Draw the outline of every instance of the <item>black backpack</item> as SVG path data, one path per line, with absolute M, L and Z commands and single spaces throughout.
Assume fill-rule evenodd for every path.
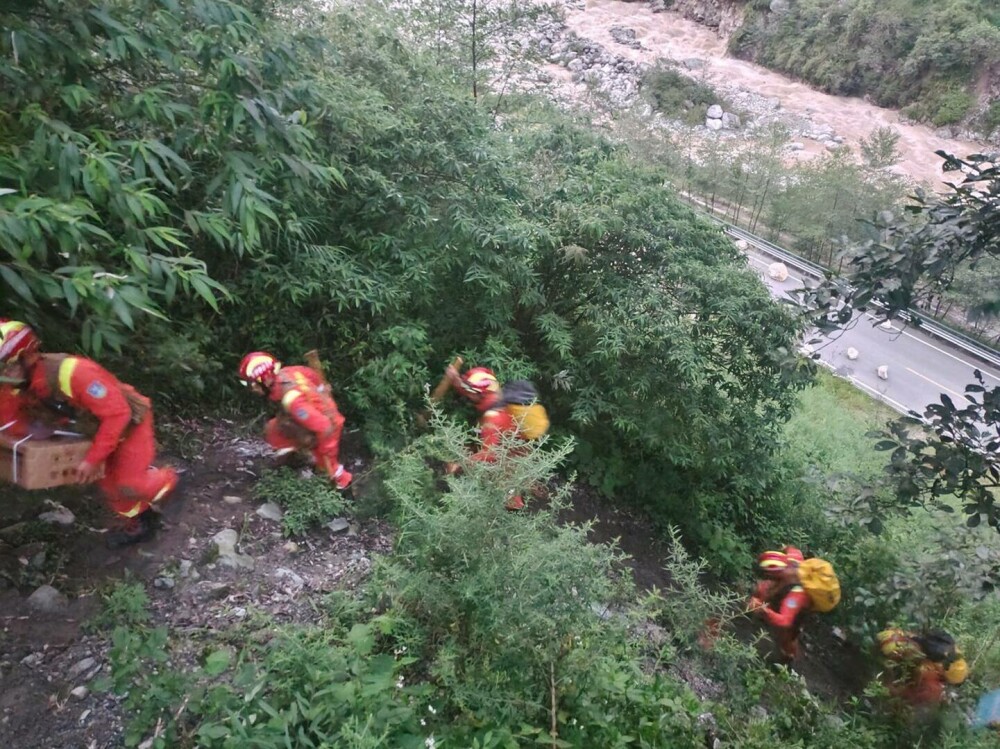
M 524 380 L 510 381 L 504 386 L 496 407 L 505 409 L 516 422 L 519 436 L 523 439 L 531 441 L 541 439 L 548 431 L 550 425 L 549 418 L 545 409 L 538 401 L 538 394 L 536 388 L 531 382 Z
M 526 406 L 534 404 L 538 399 L 537 389 L 532 382 L 525 380 L 516 380 L 507 383 L 503 386 L 501 396 L 497 404 L 498 408 L 508 405 L 522 405 Z
M 914 638 L 921 648 L 928 659 L 934 662 L 948 664 L 954 661 L 958 656 L 954 639 L 951 635 L 943 631 L 936 630 Z

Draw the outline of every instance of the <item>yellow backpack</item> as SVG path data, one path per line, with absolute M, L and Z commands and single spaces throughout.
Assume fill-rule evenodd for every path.
M 540 404 L 536 403 L 531 405 L 510 404 L 505 407 L 515 420 L 518 426 L 518 432 L 521 437 L 527 440 L 538 440 L 547 433 L 550 423 L 545 408 Z
M 537 440 L 541 438 L 547 433 L 550 423 L 546 410 L 537 400 L 537 391 L 531 382 L 524 380 L 518 380 L 506 384 L 503 388 L 500 403 L 516 422 L 519 436 L 526 440 Z
M 840 584 L 831 564 L 821 558 L 811 558 L 800 563 L 798 568 L 800 583 L 810 598 L 813 610 L 823 613 L 833 610 L 839 603 L 841 596 Z

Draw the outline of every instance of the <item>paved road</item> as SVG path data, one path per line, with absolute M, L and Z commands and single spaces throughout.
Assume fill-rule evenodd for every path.
M 957 405 L 964 402 L 964 385 L 974 381 L 973 372 L 977 368 L 983 373 L 987 386 L 1000 385 L 1000 370 L 974 359 L 947 343 L 931 338 L 918 329 L 893 321 L 890 329 L 874 325 L 870 314 L 856 315 L 849 328 L 831 334 L 813 346 L 824 364 L 865 391 L 903 413 L 913 409 L 921 414 L 928 403 L 939 402 L 941 393 L 948 394 Z M 780 297 L 804 284 L 794 271 L 785 282 L 779 282 L 768 277 L 766 270 L 773 259 L 757 254 L 752 247 L 745 251 L 750 266 L 758 271 L 775 296 Z M 881 365 L 888 365 L 888 380 L 878 378 L 877 370 Z M 857 360 L 848 360 L 847 351 L 852 346 L 861 354 Z

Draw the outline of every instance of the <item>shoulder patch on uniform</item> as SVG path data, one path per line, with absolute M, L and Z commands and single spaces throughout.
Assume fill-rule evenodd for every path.
M 105 385 L 99 381 L 93 381 L 87 388 L 87 393 L 91 396 L 98 399 L 104 398 L 107 394 L 107 389 Z
M 307 412 L 304 408 L 300 408 L 295 411 L 295 417 L 301 420 L 305 420 L 308 416 Z
M 793 598 L 787 602 L 787 608 L 792 609 L 798 608 L 799 604 L 798 600 Z

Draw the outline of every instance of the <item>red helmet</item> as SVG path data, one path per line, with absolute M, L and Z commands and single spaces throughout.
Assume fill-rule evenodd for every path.
M 239 367 L 239 377 L 245 386 L 255 382 L 268 388 L 273 383 L 275 376 L 281 368 L 282 364 L 273 356 L 264 352 L 252 352 L 243 357 Z
M 498 379 L 493 371 L 484 367 L 477 367 L 469 370 L 462 376 L 461 383 L 463 394 L 476 404 L 481 406 L 493 401 L 500 395 L 501 389 Z
M 767 577 L 778 578 L 791 566 L 797 564 L 799 560 L 794 556 L 781 551 L 766 551 L 758 557 L 758 568 L 763 575 Z
M 5 363 L 16 362 L 22 354 L 37 351 L 40 345 L 40 341 L 31 327 L 22 322 L 4 319 L 0 323 L 0 362 Z

